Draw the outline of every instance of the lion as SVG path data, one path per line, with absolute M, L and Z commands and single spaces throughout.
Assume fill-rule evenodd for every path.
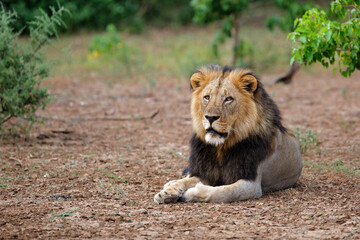
M 267 93 L 258 78 L 250 70 L 225 66 L 210 65 L 201 67 L 190 77 L 190 84 L 192 89 L 191 112 L 192 124 L 194 133 L 190 141 L 190 151 L 189 164 L 185 172 L 188 174 L 185 178 L 168 182 L 161 191 L 154 196 L 154 201 L 159 204 L 181 201 L 188 202 L 222 202 L 226 203 L 256 198 L 260 198 L 264 192 L 276 191 L 294 186 L 300 176 L 302 169 L 302 159 L 299 145 L 293 134 L 282 125 L 280 113 L 277 106 Z

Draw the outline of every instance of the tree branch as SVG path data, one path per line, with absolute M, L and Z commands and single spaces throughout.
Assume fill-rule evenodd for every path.
M 82 117 L 74 118 L 59 118 L 47 117 L 35 116 L 36 118 L 40 118 L 46 120 L 61 121 L 65 122 L 70 121 L 136 121 L 149 119 L 153 119 L 160 111 L 158 110 L 149 116 L 132 117 L 116 118 L 97 117 L 91 118 Z
M 262 7 L 262 8 L 268 6 L 272 5 L 274 3 L 271 1 L 264 2 L 260 1 L 261 2 L 253 2 L 251 3 L 249 8 L 252 9 Z
M 240 25 L 239 18 L 238 14 L 235 14 L 235 18 L 233 24 L 234 39 L 233 46 L 233 53 L 231 62 L 232 66 L 235 66 L 237 60 L 238 54 L 239 36 L 239 31 Z
M 1 55 L 0 59 L 3 60 L 5 56 L 5 49 L 4 49 L 0 51 Z
M 3 120 L 0 124 L 1 125 L 8 121 L 13 117 L 15 116 L 13 115 L 9 115 L 8 117 Z
M 140 8 L 137 14 L 138 16 L 138 17 L 142 18 L 144 16 L 148 9 L 150 4 L 148 3 L 151 1 L 145 0 L 142 3 Z
M 32 53 L 27 60 L 28 63 L 41 48 L 46 42 L 48 39 L 44 39 Z

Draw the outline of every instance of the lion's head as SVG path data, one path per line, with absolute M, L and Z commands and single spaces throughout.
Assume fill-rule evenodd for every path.
M 202 67 L 192 75 L 190 81 L 193 92 L 191 106 L 191 113 L 194 130 L 197 136 L 207 143 L 218 146 L 223 144 L 230 147 L 236 143 L 253 134 L 267 134 L 272 128 L 275 119 L 280 117 L 277 109 L 275 105 L 263 89 L 261 84 L 251 71 L 245 69 L 215 66 L 211 65 Z

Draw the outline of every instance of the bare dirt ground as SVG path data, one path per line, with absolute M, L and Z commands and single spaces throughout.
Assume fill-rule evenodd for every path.
M 157 238 L 192 239 L 258 238 L 265 239 L 360 239 L 360 227 L 360 73 L 355 74 L 350 80 L 330 75 L 318 75 L 300 72 L 291 86 L 274 86 L 269 81 L 274 76 L 263 76 L 266 88 L 281 110 L 285 126 L 291 129 L 300 128 L 318 132 L 319 145 L 303 155 L 305 164 L 301 178 L 296 187 L 282 191 L 264 194 L 263 198 L 228 204 L 184 203 L 157 205 L 153 202 L 153 197 L 167 181 L 180 178 L 182 169 L 186 167 L 189 151 L 188 142 L 192 132 L 189 109 L 191 94 L 187 82 L 178 83 L 169 81 L 157 84 L 156 88 L 140 83 L 106 83 L 99 75 L 82 82 L 67 78 L 55 78 L 51 80 L 53 84 L 50 91 L 58 97 L 44 110 L 37 113 L 51 118 L 34 127 L 29 137 L 5 137 L 0 146 L 0 239 L 58 238 L 143 239 Z M 123 121 L 86 121 L 82 118 L 105 118 L 131 118 Z M 150 116 L 159 111 L 153 118 L 142 119 Z

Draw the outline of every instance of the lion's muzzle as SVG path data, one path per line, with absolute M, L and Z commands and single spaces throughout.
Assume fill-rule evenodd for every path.
M 221 117 L 218 116 L 213 116 L 205 115 L 205 118 L 209 121 L 210 125 Z
M 205 141 L 209 144 L 215 145 L 216 146 L 220 145 L 224 143 L 226 138 L 228 137 L 228 133 L 224 133 L 216 131 L 214 128 L 211 127 L 206 130 L 205 139 Z
M 219 132 L 212 128 L 210 128 L 206 130 L 207 135 L 209 133 L 220 136 L 220 137 L 225 138 L 228 136 L 228 133 L 223 133 Z

